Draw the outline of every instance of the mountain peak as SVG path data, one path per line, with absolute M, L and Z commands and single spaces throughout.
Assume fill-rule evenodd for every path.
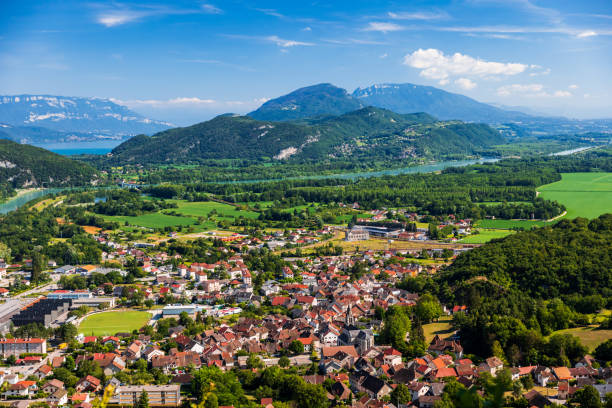
M 0 96 L 0 123 L 4 123 L 13 127 L 13 131 L 7 131 L 15 140 L 36 141 L 41 129 L 47 129 L 59 139 L 69 139 L 74 136 L 78 138 L 91 137 L 120 137 L 143 133 L 151 134 L 169 128 L 171 124 L 147 118 L 110 99 L 48 95 L 37 95 L 24 94 Z
M 323 115 L 338 115 L 361 108 L 363 105 L 348 93 L 345 89 L 337 87 L 329 83 L 323 83 L 301 88 L 283 96 L 270 100 L 265 103 L 258 109 L 248 114 L 250 117 L 260 120 L 266 120 L 279 121 L 294 120 Z

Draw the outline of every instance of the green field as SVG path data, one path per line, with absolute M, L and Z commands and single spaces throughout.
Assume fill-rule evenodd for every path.
M 537 189 L 540 193 L 540 197 L 549 200 L 553 200 L 563 204 L 567 209 L 567 213 L 566 218 L 584 217 L 589 218 L 595 218 L 602 214 L 612 211 L 612 173 L 567 173 L 562 175 L 562 180 L 557 182 L 542 186 Z
M 443 339 L 449 337 L 452 332 L 453 332 L 451 323 L 452 321 L 452 317 L 445 316 L 440 318 L 439 321 L 423 325 L 423 332 L 427 343 L 430 343 L 437 334 Z
M 123 225 L 126 221 L 131 225 L 139 226 L 149 228 L 163 228 L 169 226 L 189 226 L 196 223 L 196 219 L 189 217 L 182 217 L 172 216 L 160 213 L 153 213 L 137 216 L 104 216 L 105 219 L 118 222 Z
M 251 211 L 243 211 L 232 205 L 212 201 L 204 202 L 190 202 L 182 200 L 168 200 L 174 202 L 178 205 L 178 209 L 164 210 L 167 211 L 174 211 L 177 213 L 195 217 L 207 217 L 214 209 L 221 218 L 230 218 L 242 216 L 246 218 L 258 218 L 259 213 Z
M 150 313 L 139 311 L 124 311 L 120 312 L 104 312 L 91 315 L 85 318 L 79 326 L 78 331 L 86 336 L 103 336 L 114 335 L 120 332 L 131 332 L 139 329 L 147 324 L 151 317 Z
M 505 237 L 514 233 L 515 232 L 510 230 L 504 229 L 478 229 L 479 233 L 465 237 L 457 242 L 468 244 L 479 244 L 488 242 L 493 239 Z
M 518 220 L 491 219 L 484 219 L 476 222 L 474 226 L 479 228 L 502 229 L 509 229 L 516 228 L 531 229 L 535 227 L 541 227 L 552 223 L 545 221 Z
M 591 350 L 607 340 L 612 338 L 612 330 L 601 330 L 596 327 L 591 326 L 589 327 L 584 327 L 574 328 L 556 331 L 551 334 L 570 334 L 580 338 L 582 344 Z

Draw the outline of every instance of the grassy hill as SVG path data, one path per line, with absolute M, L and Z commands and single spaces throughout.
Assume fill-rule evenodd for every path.
M 28 145 L 19 144 L 13 141 L 0 139 L 0 184 L 9 185 L 14 188 L 44 186 L 72 186 L 88 184 L 95 178 L 95 170 L 90 166 L 40 148 Z
M 481 152 L 489 146 L 503 142 L 500 134 L 486 125 L 468 124 L 456 121 L 442 122 L 426 114 L 399 114 L 383 109 L 368 107 L 341 115 L 304 119 L 299 122 L 279 122 L 259 121 L 249 117 L 225 115 L 189 127 L 172 129 L 149 137 L 142 135 L 133 138 L 113 149 L 111 161 L 117 163 L 182 163 L 213 159 L 298 159 L 315 160 L 346 157 L 369 159 L 373 158 L 392 159 L 415 157 L 425 157 L 434 158 L 449 155 L 466 155 Z

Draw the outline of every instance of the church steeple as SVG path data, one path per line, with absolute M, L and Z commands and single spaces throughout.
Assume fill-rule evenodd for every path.
M 355 319 L 352 313 L 352 307 L 350 303 L 349 304 L 347 307 L 345 320 L 345 324 L 348 326 L 354 325 L 355 323 Z

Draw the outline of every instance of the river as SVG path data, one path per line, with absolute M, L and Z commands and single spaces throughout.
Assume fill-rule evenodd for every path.
M 445 161 L 437 163 L 386 170 L 325 175 L 287 178 L 286 180 L 295 179 L 320 179 L 337 178 L 341 179 L 354 180 L 358 178 L 367 178 L 391 175 L 423 173 L 429 173 L 439 171 L 449 167 L 462 167 L 478 163 L 493 162 L 498 161 L 498 159 L 485 158 L 481 159 L 456 161 Z M 0 214 L 4 214 L 17 209 L 32 200 L 64 190 L 59 188 L 49 188 L 34 190 L 29 192 L 23 193 L 0 204 Z M 260 180 L 226 181 L 217 183 L 250 183 L 270 181 L 280 181 L 280 179 L 262 179 Z

